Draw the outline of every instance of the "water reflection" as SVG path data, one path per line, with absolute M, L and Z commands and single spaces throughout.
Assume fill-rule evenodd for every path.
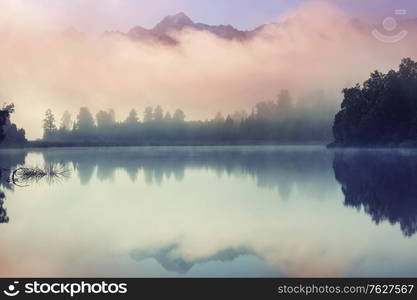
M 13 186 L 10 181 L 12 169 L 19 165 L 24 164 L 27 153 L 19 151 L 2 151 L 0 154 L 0 223 L 8 223 L 9 219 L 6 208 L 4 207 L 6 196 L 2 189 L 12 190 Z
M 27 151 L 11 150 L 0 151 L 0 187 L 2 187 L 9 190 L 13 190 L 13 185 L 10 181 L 11 174 L 13 169 L 20 165 L 24 165 L 27 154 Z
M 1 190 L 0 193 L 0 223 L 8 223 L 9 221 L 9 217 L 7 215 L 7 210 L 3 207 L 5 196 L 5 195 Z
M 340 153 L 336 153 L 333 165 L 336 179 L 341 183 L 343 192 L 345 197 L 345 205 L 350 207 L 363 208 L 365 212 L 371 216 L 373 221 L 377 224 L 387 220 L 392 224 L 400 223 L 402 232 L 407 236 L 411 236 L 417 232 L 417 155 L 415 152 L 387 151 L 347 151 Z
M 17 152 L 2 161 L 13 160 L 5 169 L 15 169 L 23 165 L 52 165 L 57 163 L 71 170 L 71 178 L 59 185 L 51 185 L 45 180 L 25 188 L 12 187 L 6 180 L 2 188 L 7 196 L 8 212 L 12 217 L 8 226 L 0 226 L 1 241 L 8 245 L 0 259 L 0 265 L 10 267 L 1 271 L 0 275 L 51 276 L 237 276 L 416 276 L 417 262 L 414 252 L 417 248 L 416 229 L 416 188 L 412 185 L 417 175 L 417 161 L 414 154 L 398 152 L 343 151 L 334 153 L 321 147 L 144 147 L 139 148 L 60 149 L 32 150 L 27 156 Z M 1 204 L 0 219 L 6 221 L 9 217 Z M 42 211 L 42 219 L 32 212 Z M 6 170 L 3 177 L 10 178 L 10 172 Z M 365 209 L 356 212 L 351 206 Z
M 218 176 L 249 176 L 255 179 L 259 187 L 266 188 L 277 188 L 282 199 L 288 199 L 291 190 L 301 182 L 304 189 L 311 189 L 319 198 L 325 191 L 322 182 L 332 176 L 331 171 L 331 155 L 321 148 L 297 148 L 279 149 L 272 147 L 248 147 L 235 148 L 231 147 L 208 147 L 150 148 L 117 149 L 109 149 L 54 151 L 43 152 L 44 159 L 48 163 L 72 164 L 78 174 L 81 185 L 88 185 L 97 169 L 96 175 L 99 180 L 111 182 L 115 179 L 115 170 L 124 170 L 132 181 L 136 180 L 140 170 L 143 170 L 146 184 L 162 185 L 164 181 L 173 178 L 180 183 L 184 178 L 186 169 L 206 169 L 214 171 Z
M 25 150 L 9 149 L 11 150 L 0 151 L 0 223 L 8 223 L 9 219 L 6 208 L 4 206 L 6 196 L 1 188 L 8 190 L 13 191 L 15 187 L 19 188 L 26 187 L 44 180 L 49 184 L 60 182 L 65 179 L 69 178 L 70 174 L 69 170 L 66 167 L 59 164 L 47 164 L 42 167 L 27 167 L 25 164 L 27 153 Z
M 218 252 L 210 256 L 189 260 L 179 256 L 175 253 L 179 250 L 180 246 L 175 244 L 158 249 L 147 250 L 139 249 L 132 252 L 131 255 L 134 260 L 141 261 L 150 258 L 155 259 L 166 271 L 175 272 L 179 274 L 186 274 L 197 264 L 202 264 L 215 261 L 220 262 L 231 262 L 241 256 L 245 256 L 249 255 L 256 256 L 254 252 L 244 248 L 236 249 L 231 248 L 218 251 Z

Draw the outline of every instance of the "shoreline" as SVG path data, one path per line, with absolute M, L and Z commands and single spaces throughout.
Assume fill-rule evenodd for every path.
M 60 148 L 106 148 L 129 147 L 207 147 L 230 146 L 321 146 L 326 147 L 326 143 L 322 141 L 318 142 L 299 143 L 287 142 L 256 142 L 246 141 L 230 143 L 180 143 L 182 142 L 174 143 L 101 143 L 97 142 L 87 143 L 70 143 L 48 142 L 29 141 L 26 145 L 10 145 L 0 146 L 0 149 L 37 149 Z
M 245 141 L 230 143 L 188 143 L 184 142 L 170 143 L 103 143 L 99 142 L 81 143 L 51 142 L 30 141 L 23 145 L 0 145 L 0 150 L 14 150 L 37 149 L 79 148 L 112 148 L 135 147 L 139 148 L 154 147 L 156 148 L 161 147 L 232 147 L 271 146 L 294 146 L 299 147 L 306 146 L 320 146 L 326 149 L 339 151 L 344 150 L 417 150 L 417 145 L 404 144 L 396 145 L 340 145 L 333 143 L 328 144 L 322 141 L 314 141 L 301 143 L 287 142 L 263 142 Z
M 396 149 L 417 149 L 417 143 L 412 142 L 414 143 L 407 142 L 396 144 L 373 144 L 351 145 L 344 145 L 332 142 L 332 143 L 326 145 L 327 150 L 328 149 L 337 149 L 335 150 L 344 149 L 385 149 L 389 150 Z

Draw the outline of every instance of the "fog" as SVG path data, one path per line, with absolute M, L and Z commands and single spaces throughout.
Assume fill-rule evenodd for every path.
M 383 71 L 396 67 L 404 56 L 415 58 L 417 44 L 412 34 L 396 44 L 387 44 L 377 40 L 371 33 L 371 27 L 359 22 L 353 22 L 350 16 L 329 2 L 321 1 L 311 1 L 276 18 L 276 23 L 265 27 L 253 39 L 242 42 L 225 40 L 208 33 L 189 30 L 171 33 L 180 44 L 171 46 L 133 41 L 121 36 L 107 36 L 63 30 L 60 20 L 41 9 L 9 1 L 1 1 L 0 6 L 0 54 L 0 100 L 16 103 L 14 121 L 26 130 L 28 138 L 39 138 L 42 134 L 42 120 L 46 109 L 51 108 L 58 116 L 67 110 L 75 114 L 80 106 L 89 106 L 94 113 L 100 109 L 115 108 L 117 120 L 125 119 L 130 109 L 134 108 L 141 112 L 146 106 L 159 104 L 171 111 L 180 108 L 185 111 L 188 120 L 212 118 L 219 110 L 225 113 L 252 108 L 257 102 L 275 98 L 280 89 L 289 89 L 295 97 L 309 101 L 305 95 L 315 90 L 325 90 L 331 101 L 341 102 L 341 88 L 351 86 L 366 79 L 370 72 L 376 69 Z M 74 14 L 74 24 L 78 20 Z

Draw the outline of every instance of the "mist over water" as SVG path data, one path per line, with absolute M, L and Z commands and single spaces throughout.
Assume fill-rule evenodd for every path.
M 332 152 L 316 146 L 241 146 L 237 147 L 151 147 L 54 149 L 31 152 L 2 150 L 0 156 L 4 169 L 12 169 L 19 165 L 33 166 L 53 163 L 64 165 L 71 171 L 71 176 L 63 181 L 50 183 L 43 181 L 21 188 L 3 183 L 1 189 L 5 193 L 4 205 L 10 222 L 0 225 L 2 239 L 1 276 L 8 276 L 217 276 L 415 276 L 416 264 L 417 193 L 410 182 L 415 174 L 415 151 L 350 150 Z

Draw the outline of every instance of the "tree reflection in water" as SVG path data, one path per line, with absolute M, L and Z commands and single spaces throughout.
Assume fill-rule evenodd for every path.
M 345 197 L 345 205 L 347 206 L 359 208 L 363 207 L 364 211 L 372 217 L 373 221 L 377 224 L 387 220 L 392 224 L 399 223 L 402 231 L 406 236 L 411 236 L 416 233 L 417 229 L 417 152 L 394 150 L 390 151 L 386 150 L 364 150 L 336 152 L 333 165 L 336 179 L 341 183 L 343 192 Z
M 22 151 L 2 151 L 0 154 L 0 223 L 8 223 L 9 219 L 6 208 L 4 207 L 4 203 L 6 199 L 6 194 L 5 196 L 4 190 L 13 190 L 14 186 L 11 184 L 10 179 L 12 169 L 19 165 L 24 164 L 27 153 Z
M 69 177 L 69 170 L 64 165 L 58 164 L 47 164 L 42 168 L 32 168 L 24 167 L 27 154 L 27 151 L 11 150 L 0 151 L 0 223 L 8 223 L 9 219 L 5 205 L 4 207 L 6 196 L 4 190 L 13 191 L 16 186 L 20 187 L 29 185 L 38 182 L 42 179 L 47 181 L 49 184 L 61 181 L 61 180 Z
M 9 217 L 7 215 L 7 210 L 3 207 L 5 196 L 5 195 L 1 190 L 0 193 L 0 223 L 8 223 L 9 221 Z

